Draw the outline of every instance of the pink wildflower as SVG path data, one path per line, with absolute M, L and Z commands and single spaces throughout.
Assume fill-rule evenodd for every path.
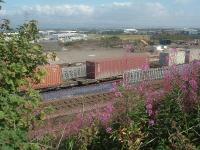
M 149 120 L 149 124 L 150 126 L 154 126 L 155 125 L 155 121 L 153 120 Z
M 106 128 L 106 132 L 109 133 L 113 132 L 112 131 L 112 129 L 113 128 L 110 127 Z
M 141 69 L 145 71 L 149 69 L 149 64 L 148 63 L 144 63 L 146 64 L 142 65 Z
M 192 88 L 192 89 L 196 91 L 198 87 L 197 82 L 193 79 L 189 81 L 189 83 Z
M 187 92 L 187 88 L 185 84 L 183 85 L 182 85 L 181 89 L 185 94 Z
M 114 108 L 112 104 L 108 104 L 105 111 L 111 113 L 112 113 Z
M 115 96 L 118 97 L 122 97 L 122 93 L 120 92 L 115 92 Z
M 117 83 L 115 82 L 111 84 L 113 85 L 112 92 L 118 91 L 117 90 Z
M 152 104 L 148 104 L 147 107 L 147 109 L 152 109 L 152 107 L 153 109 Z
M 147 110 L 149 116 L 152 116 L 153 115 L 153 111 L 151 110 Z
M 104 124 L 107 124 L 110 119 L 111 115 L 106 113 L 102 113 L 100 117 L 100 121 Z

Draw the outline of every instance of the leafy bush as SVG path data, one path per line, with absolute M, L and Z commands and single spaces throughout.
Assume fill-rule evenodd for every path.
M 31 21 L 25 24 L 17 29 L 16 34 L 10 34 L 11 30 L 9 26 L 9 21 L 3 20 L 1 25 L 0 40 L 0 149 L 39 149 L 38 144 L 30 142 L 28 138 L 28 130 L 33 127 L 33 123 L 36 118 L 35 117 L 33 111 L 38 106 L 40 99 L 39 94 L 35 91 L 31 89 L 24 93 L 20 92 L 21 87 L 26 84 L 28 78 L 36 79 L 41 78 L 42 73 L 40 71 L 36 72 L 36 67 L 46 63 L 46 58 L 43 54 L 41 46 L 36 43 L 37 36 L 38 30 L 37 26 L 36 21 Z
M 113 36 L 109 37 L 102 37 L 100 41 L 101 45 L 101 46 L 105 47 L 116 48 L 114 47 L 119 47 L 120 46 L 121 48 L 122 44 L 122 39 L 121 41 L 120 37 L 116 36 Z

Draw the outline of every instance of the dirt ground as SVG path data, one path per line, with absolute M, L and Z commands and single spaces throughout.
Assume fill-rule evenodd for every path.
M 56 61 L 50 63 L 56 64 L 71 63 L 80 62 L 84 62 L 88 60 L 94 60 L 104 58 L 116 58 L 121 57 L 127 55 L 134 55 L 133 53 L 129 53 L 127 54 L 126 50 L 122 48 L 113 48 L 101 47 L 98 42 L 90 41 L 84 41 L 86 42 L 81 42 L 77 44 L 68 46 L 63 46 L 57 42 L 49 42 L 41 43 L 41 44 L 45 49 L 47 51 L 53 51 L 56 53 L 57 57 Z
M 81 62 L 85 62 L 87 60 L 93 60 L 103 58 L 114 58 L 119 57 L 125 55 L 125 53 L 123 49 L 104 49 L 106 48 L 93 49 L 87 48 L 89 49 L 85 49 L 77 50 L 78 49 L 72 50 L 68 50 L 60 52 L 56 52 L 57 56 L 59 59 L 60 60 L 56 63 L 68 63 Z

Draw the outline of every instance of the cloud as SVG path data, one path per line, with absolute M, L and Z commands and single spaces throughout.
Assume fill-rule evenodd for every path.
M 156 3 L 147 3 L 146 6 L 146 12 L 151 13 L 149 14 L 153 14 L 151 15 L 155 17 L 157 16 L 158 17 L 162 16 L 166 16 L 168 13 L 167 9 L 160 3 L 158 2 L 154 2 Z
M 119 5 L 115 6 L 112 4 L 114 3 L 101 5 L 103 7 L 99 8 L 96 8 L 95 11 L 94 21 L 96 24 L 106 26 L 106 25 L 110 27 L 114 26 L 129 27 L 136 27 L 153 26 L 157 24 L 167 24 L 167 20 L 166 22 L 165 20 L 170 14 L 165 6 L 160 3 L 156 2 L 151 2 L 146 3 L 142 2 L 133 2 L 128 5 Z
M 199 11 L 194 9 L 190 12 L 175 5 L 175 0 L 171 1 L 172 5 L 176 6 L 176 10 L 175 12 L 172 6 L 164 5 L 166 3 L 151 1 L 146 2 L 144 1 L 127 1 L 125 2 L 108 2 L 103 4 L 95 5 L 87 5 L 83 4 L 75 5 L 71 4 L 55 5 L 39 5 L 18 7 L 17 9 L 8 10 L 4 11 L 0 11 L 0 15 L 3 14 L 8 16 L 17 23 L 26 20 L 34 19 L 38 20 L 42 27 L 71 27 L 75 28 L 80 27 L 128 27 L 163 26 L 183 25 L 187 22 L 184 20 L 189 20 L 188 24 L 200 24 L 197 19 L 190 18 L 194 13 Z M 188 0 L 181 0 L 184 1 L 190 1 Z
M 94 8 L 92 6 L 84 5 L 70 5 L 67 4 L 63 5 L 56 5 L 58 6 L 44 5 L 28 6 L 24 6 L 20 12 L 18 13 L 27 13 L 31 14 L 46 15 L 61 15 L 65 16 L 78 15 L 90 15 L 94 12 Z
M 187 12 L 186 14 L 184 10 L 178 10 L 173 14 L 177 17 L 183 17 L 187 15 Z
M 181 4 L 185 4 L 191 2 L 193 0 L 175 0 L 175 3 Z
M 116 7 L 128 7 L 132 5 L 132 3 L 130 2 L 113 2 L 113 4 L 112 5 Z
M 5 16 L 7 14 L 6 10 L 0 10 L 0 16 Z

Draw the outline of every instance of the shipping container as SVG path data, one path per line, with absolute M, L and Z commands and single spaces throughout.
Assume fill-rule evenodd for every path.
M 67 67 L 62 67 L 62 76 L 63 80 L 67 80 L 79 78 L 84 77 L 86 77 L 86 65 L 80 65 L 82 66 L 77 66 L 69 67 L 65 66 Z
M 86 69 L 87 77 L 91 79 L 99 79 L 108 78 L 116 76 L 121 75 L 126 71 L 134 69 L 137 69 L 142 67 L 146 64 L 147 65 L 149 65 L 149 59 L 148 55 L 133 55 L 135 56 L 130 56 L 118 58 L 103 59 L 91 61 L 87 61 L 86 64 Z
M 186 49 L 186 53 L 185 62 L 188 63 L 189 63 L 195 60 L 200 60 L 200 49 L 188 49 L 187 51 Z
M 174 65 L 183 64 L 185 63 L 185 58 L 186 54 L 185 51 L 179 50 L 173 50 L 171 49 L 160 53 L 159 60 L 159 62 L 161 66 L 170 66 Z
M 176 65 L 175 69 L 172 65 L 170 68 L 170 66 L 158 68 L 152 68 L 145 70 L 139 69 L 141 70 L 133 70 L 124 72 L 123 77 L 123 83 L 126 84 L 132 84 L 144 81 L 146 81 L 159 80 L 164 79 L 165 75 L 165 73 L 173 71 L 174 72 L 179 73 L 177 74 L 182 74 L 184 70 L 185 67 L 188 67 L 189 64 L 184 64 L 180 65 Z
M 126 84 L 131 84 L 140 82 L 145 81 L 159 80 L 164 78 L 164 71 L 167 69 L 164 67 L 160 68 L 153 68 L 146 70 L 136 70 L 128 71 L 123 74 L 123 83 Z
M 34 89 L 38 89 L 51 88 L 60 86 L 62 84 L 61 75 L 61 69 L 59 65 L 44 65 L 46 66 L 38 67 L 45 70 L 46 71 L 46 75 L 45 76 L 41 81 L 41 82 L 36 84 L 32 84 L 32 86 Z

